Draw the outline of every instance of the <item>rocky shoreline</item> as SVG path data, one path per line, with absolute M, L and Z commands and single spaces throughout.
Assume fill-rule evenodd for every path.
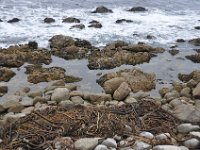
M 102 70 L 115 68 L 124 65 L 130 65 L 134 66 L 138 64 L 147 63 L 154 57 L 159 57 L 159 53 L 164 53 L 166 50 L 160 47 L 154 47 L 145 43 L 132 44 L 119 40 L 108 44 L 102 48 L 93 46 L 89 41 L 62 35 L 55 35 L 49 41 L 50 49 L 38 48 L 37 42 L 31 41 L 26 44 L 11 46 L 7 48 L 0 48 L 0 82 L 8 82 L 17 74 L 11 69 L 24 66 L 27 79 L 22 79 L 34 84 L 45 82 L 51 83 L 41 90 L 32 91 L 30 87 L 24 87 L 16 90 L 15 94 L 9 96 L 9 88 L 4 85 L 0 85 L 0 97 L 7 95 L 4 100 L 0 101 L 0 149 L 13 149 L 22 150 L 29 149 L 62 150 L 66 149 L 89 150 L 152 150 L 179 150 L 200 149 L 200 71 L 196 70 L 188 74 L 181 73 L 177 74 L 180 81 L 173 81 L 171 87 L 164 87 L 159 90 L 160 97 L 151 97 L 147 92 L 155 89 L 157 80 L 156 75 L 134 67 L 97 75 L 96 82 L 105 90 L 101 93 L 96 93 L 81 91 L 77 87 L 76 82 L 82 81 L 81 77 L 69 75 L 67 70 L 58 66 L 48 67 L 52 62 L 52 55 L 66 60 L 83 59 L 87 59 L 88 63 L 87 67 L 91 70 Z M 197 49 L 195 54 L 185 56 L 185 58 L 190 60 L 195 63 L 199 63 L 200 53 Z M 186 42 L 196 46 L 200 46 L 200 38 L 195 38 L 188 41 L 179 38 L 176 42 Z M 102 6 L 90 13 L 113 13 L 112 10 Z M 126 11 L 135 13 L 149 11 L 144 7 L 134 7 Z M 71 17 L 64 18 L 62 23 L 80 23 L 79 19 Z M 101 22 L 92 20 L 89 27 L 102 28 Z M 174 45 L 168 52 L 173 56 L 178 55 L 179 51 Z M 55 22 L 54 18 L 45 18 L 43 22 L 48 23 Z M 120 19 L 115 22 L 118 24 L 123 22 L 130 23 L 132 20 Z M 80 24 L 72 26 L 72 28 L 84 29 L 85 25 Z M 10 23 L 19 22 L 21 19 L 15 18 L 7 22 Z M 151 35 L 147 38 L 153 38 Z

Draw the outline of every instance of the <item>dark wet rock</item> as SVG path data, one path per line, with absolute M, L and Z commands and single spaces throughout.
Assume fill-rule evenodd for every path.
M 125 22 L 128 23 L 134 22 L 132 20 L 124 19 L 120 19 L 115 22 L 118 24 Z
M 72 17 L 68 17 L 62 20 L 64 21 L 61 22 L 66 23 L 80 23 L 80 20 L 76 18 Z
M 48 18 L 48 17 L 44 19 L 44 23 L 51 23 L 55 22 L 55 19 L 51 18 Z
M 4 21 L 0 19 L 0 22 L 2 22 Z
M 103 6 L 99 6 L 101 7 L 97 7 L 95 11 L 92 11 L 92 13 L 112 13 L 113 11 L 112 10 L 107 8 Z
M 87 27 L 99 28 L 102 28 L 102 24 L 99 22 L 95 20 L 92 21 L 88 24 L 91 24 Z
M 72 76 L 69 76 L 65 75 L 65 69 L 58 67 L 43 68 L 40 66 L 29 65 L 27 66 L 26 67 L 26 72 L 24 73 L 28 74 L 28 78 L 27 76 L 28 82 L 30 82 L 36 84 L 42 82 L 47 82 L 55 80 L 59 80 L 61 79 L 65 81 L 66 83 L 70 83 L 77 82 L 81 80 L 81 78 L 76 77 Z
M 29 41 L 28 44 L 29 48 L 34 49 L 38 49 L 38 43 L 35 41 Z
M 4 67 L 0 67 L 0 81 L 8 82 L 10 79 L 16 75 L 13 71 L 9 69 Z
M 200 63 L 200 53 L 196 53 L 198 54 L 195 54 L 187 56 L 185 57 L 195 63 Z
M 200 38 L 194 38 L 196 39 L 192 39 L 188 41 L 189 43 L 195 45 L 196 46 L 200 46 Z
M 176 42 L 181 43 L 185 42 L 185 40 L 183 39 L 177 39 Z
M 50 41 L 51 53 L 54 55 L 58 56 L 67 60 L 72 59 L 79 59 L 84 58 L 92 47 L 91 43 L 89 41 L 78 39 L 73 39 L 72 37 L 61 35 L 57 35 L 53 37 L 48 41 Z
M 6 86 L 0 86 L 0 97 L 7 93 L 8 91 L 8 87 Z
M 116 89 L 122 84 L 120 83 L 126 82 L 129 86 L 131 89 L 131 91 L 135 93 L 142 90 L 143 91 L 149 91 L 155 88 L 155 76 L 154 74 L 146 73 L 140 70 L 141 69 L 127 69 L 119 71 L 115 73 L 109 73 L 102 76 L 97 81 L 97 83 L 101 85 L 104 89 L 106 93 L 113 94 Z
M 175 49 L 171 49 L 173 50 L 169 50 L 169 53 L 173 56 L 177 55 L 179 52 L 179 50 Z
M 37 47 L 37 44 L 33 42 L 32 42 L 28 44 L 17 46 L 10 46 L 10 47 L 6 49 L 0 49 L 0 66 L 9 67 L 18 67 L 22 66 L 25 62 L 35 64 L 42 64 L 42 63 L 46 64 L 50 64 L 52 60 L 51 57 L 51 53 L 46 49 L 33 49 Z
M 9 19 L 8 23 L 15 23 L 21 21 L 21 20 L 17 18 L 14 18 L 10 20 Z
M 195 29 L 200 30 L 200 26 L 196 26 Z
M 154 48 L 150 46 L 145 44 L 129 45 L 127 46 L 122 44 L 125 44 L 125 42 L 119 42 L 118 40 L 117 44 L 109 44 L 102 50 L 96 50 L 92 51 L 91 55 L 89 55 L 89 63 L 88 65 L 89 69 L 109 69 L 114 68 L 123 64 L 127 64 L 132 65 L 140 64 L 145 62 L 149 62 L 154 53 L 159 53 L 164 51 L 164 49 L 160 48 Z
M 200 81 L 200 71 L 199 70 L 195 70 L 197 71 L 194 71 L 189 74 L 185 74 L 179 73 L 178 76 L 179 80 L 184 81 L 182 82 L 187 82 L 191 80 L 192 78 L 195 82 L 199 83 Z
M 85 25 L 83 24 L 79 24 L 71 26 L 70 30 L 71 29 L 76 28 L 78 29 L 82 29 L 81 30 L 85 28 Z
M 200 49 L 193 49 L 198 53 L 200 53 Z
M 133 7 L 127 11 L 136 12 L 143 12 L 147 11 L 147 9 L 143 7 L 139 7 L 141 6 L 137 7 Z
M 150 40 L 155 39 L 156 39 L 156 37 L 152 35 L 147 35 L 146 38 Z

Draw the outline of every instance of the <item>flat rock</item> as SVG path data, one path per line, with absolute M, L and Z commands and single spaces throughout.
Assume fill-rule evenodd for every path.
M 34 107 L 32 106 L 33 107 L 28 107 L 23 109 L 21 112 L 22 113 L 26 115 L 30 114 L 34 111 Z
M 200 53 L 195 53 L 197 54 L 194 54 L 186 56 L 185 57 L 195 63 L 200 63 Z
M 71 29 L 75 29 L 73 28 L 77 29 L 80 29 L 81 30 L 85 28 L 85 25 L 83 24 L 76 24 L 78 25 L 74 25 L 69 28 Z
M 83 138 L 79 139 L 74 143 L 75 147 L 75 149 L 80 150 L 93 150 L 98 144 L 98 142 L 100 138 Z
M 154 136 L 152 133 L 148 132 L 144 132 L 146 131 L 142 132 L 139 134 L 139 136 L 144 137 L 149 139 L 153 139 L 154 137 Z

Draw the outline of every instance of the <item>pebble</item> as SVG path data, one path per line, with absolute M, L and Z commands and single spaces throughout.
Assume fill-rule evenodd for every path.
M 154 147 L 153 146 L 153 150 L 189 150 L 186 148 L 181 146 L 181 147 L 173 145 L 158 145 Z
M 108 150 L 107 146 L 103 145 L 99 145 L 93 150 Z
M 136 141 L 133 147 L 134 150 L 149 150 L 153 147 L 152 146 L 148 144 L 141 141 Z
M 128 104 L 137 103 L 137 100 L 135 98 L 131 97 L 127 97 L 124 102 Z
M 98 144 L 98 142 L 100 138 L 82 138 L 78 140 L 74 143 L 75 149 L 82 150 L 91 150 L 95 148 Z
M 69 100 L 64 100 L 66 101 L 62 101 L 58 104 L 63 107 L 67 107 L 68 105 L 72 105 L 74 103 Z
M 154 137 L 154 135 L 152 133 L 148 132 L 141 132 L 139 135 L 146 138 L 151 139 L 155 138 Z
M 23 106 L 27 107 L 28 106 L 33 106 L 33 102 L 34 100 L 32 98 L 28 97 L 23 97 L 21 102 L 20 102 Z
M 200 132 L 192 131 L 194 132 L 190 132 L 190 135 L 196 136 L 196 137 L 200 138 Z
M 117 148 L 117 144 L 115 140 L 112 138 L 108 138 L 102 142 L 102 145 L 104 145 L 110 148 L 110 147 L 115 148 Z
M 199 125 L 193 125 L 190 123 L 182 123 L 184 124 L 180 124 L 177 128 L 178 132 L 181 133 L 188 133 L 192 131 L 195 131 L 200 129 Z
M 155 139 L 162 141 L 165 141 L 169 139 L 170 138 L 170 134 L 168 133 L 163 133 L 161 134 L 157 135 L 156 134 Z
M 58 103 L 61 101 L 69 99 L 69 90 L 66 88 L 58 88 L 56 89 L 55 89 L 51 97 L 51 98 L 52 101 L 56 101 Z
M 195 149 L 200 148 L 200 143 L 198 139 L 194 138 L 187 140 L 184 142 L 184 146 L 185 146 L 192 149 L 192 148 Z

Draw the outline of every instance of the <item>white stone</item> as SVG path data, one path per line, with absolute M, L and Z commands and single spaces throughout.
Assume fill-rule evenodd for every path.
M 168 133 L 163 133 L 158 135 L 157 136 L 156 134 L 155 139 L 162 141 L 164 141 L 170 138 L 170 134 Z
M 153 150 L 182 150 L 181 147 L 180 147 L 173 145 L 158 145 L 154 147 L 153 146 Z
M 107 146 L 103 145 L 99 145 L 93 150 L 108 150 Z
M 148 132 L 144 132 L 146 131 L 142 132 L 138 135 L 149 139 L 153 139 L 154 137 L 154 135 L 152 133 Z
M 56 101 L 58 103 L 61 101 L 69 99 L 69 90 L 66 88 L 56 88 L 53 93 L 51 97 L 52 102 L 53 101 Z
M 137 100 L 133 97 L 127 97 L 124 102 L 129 104 L 136 103 L 137 103 Z
M 108 138 L 102 142 L 102 145 L 104 145 L 110 148 L 110 147 L 115 148 L 117 148 L 117 144 L 115 140 L 111 138 Z
M 134 150 L 149 150 L 153 147 L 152 146 L 148 144 L 141 141 L 136 141 L 133 147 Z
M 190 123 L 182 123 L 184 124 L 180 124 L 177 128 L 178 132 L 181 133 L 188 133 L 192 131 L 195 131 L 200 129 L 199 125 L 193 125 Z
M 78 140 L 74 143 L 75 149 L 80 150 L 93 150 L 98 144 L 98 142 L 100 138 L 82 138 Z
M 190 132 L 190 134 L 199 138 L 200 138 L 200 132 L 194 131 L 192 132 Z
M 32 113 L 34 109 L 33 105 L 32 107 L 28 107 L 23 109 L 21 112 L 27 115 Z
M 184 146 L 185 146 L 192 149 L 192 148 L 195 149 L 200 148 L 199 145 L 200 147 L 199 143 L 200 144 L 199 140 L 195 138 L 191 138 L 193 139 L 190 139 L 184 142 Z

